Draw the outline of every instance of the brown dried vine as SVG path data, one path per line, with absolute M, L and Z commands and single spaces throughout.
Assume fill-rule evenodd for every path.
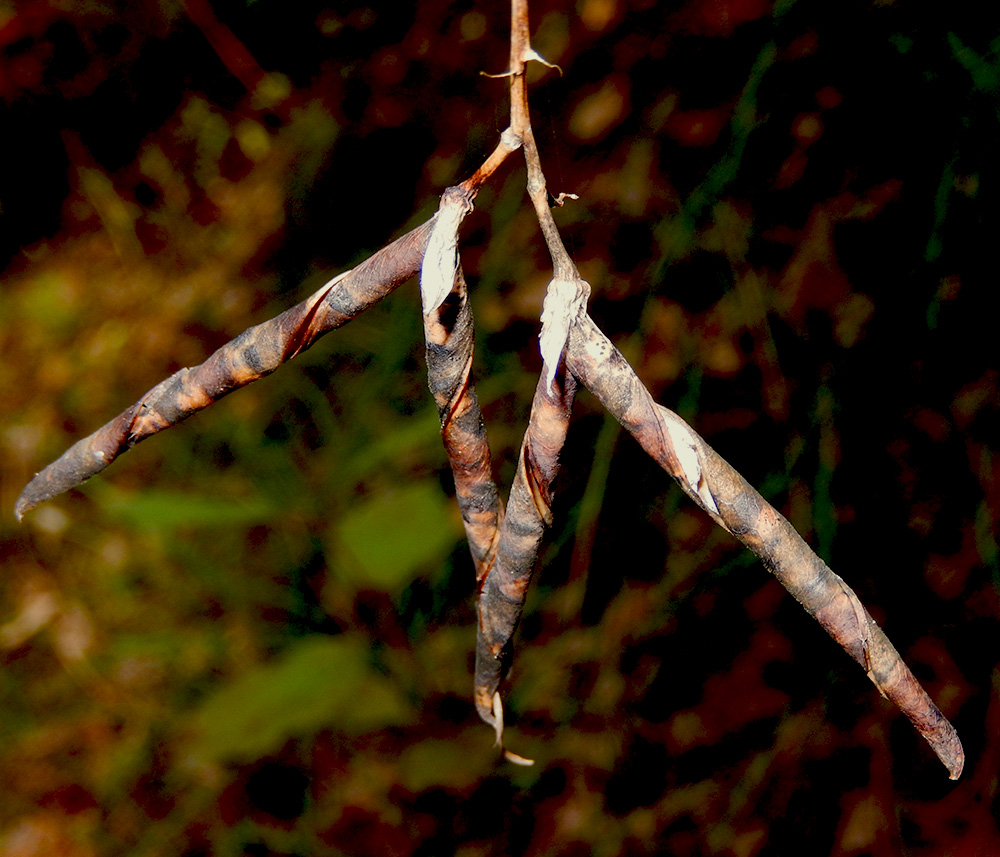
M 467 181 L 444 192 L 438 214 L 279 316 L 247 330 L 196 367 L 178 371 L 105 426 L 79 442 L 33 478 L 16 502 L 16 516 L 99 473 L 124 451 L 144 439 L 183 420 L 232 391 L 265 376 L 420 272 L 429 384 L 438 407 L 444 444 L 455 477 L 456 491 L 476 572 L 478 625 L 474 693 L 476 709 L 502 742 L 503 714 L 499 690 L 510 663 L 512 644 L 544 531 L 551 522 L 554 483 L 578 383 L 588 387 L 649 454 L 714 521 L 745 544 L 834 639 L 863 667 L 876 688 L 906 714 L 947 768 L 952 779 L 960 777 L 965 755 L 955 730 L 924 691 L 852 590 L 811 551 L 792 526 L 675 413 L 656 404 L 627 361 L 585 313 L 590 290 L 564 247 L 550 210 L 548 192 L 529 118 L 525 64 L 542 60 L 530 45 L 527 0 L 512 0 L 510 65 L 511 122 L 493 153 Z M 458 230 L 478 191 L 505 159 L 520 147 L 527 165 L 527 190 L 552 259 L 553 271 L 542 315 L 541 350 L 544 361 L 506 510 L 493 480 L 489 447 L 472 379 L 473 323 L 458 251 Z M 507 752 L 513 762 L 528 761 Z

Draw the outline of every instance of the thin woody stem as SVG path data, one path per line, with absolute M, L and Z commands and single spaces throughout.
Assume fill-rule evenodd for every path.
M 474 199 L 480 189 L 512 152 L 516 151 L 521 144 L 521 139 L 509 127 L 502 134 L 498 144 L 484 163 L 477 169 L 475 173 L 459 185 L 468 196 L 470 201 Z
M 531 124 L 527 92 L 526 63 L 536 55 L 530 44 L 528 9 L 527 0 L 512 0 L 510 70 L 511 129 L 522 141 L 527 169 L 527 190 L 552 259 L 554 278 L 560 280 L 578 280 L 579 274 L 563 243 L 549 206 L 547 186 Z
M 477 604 L 478 624 L 474 693 L 477 710 L 483 720 L 494 726 L 499 744 L 503 736 L 502 706 L 497 692 L 511 661 L 511 641 L 516 630 L 544 531 L 550 525 L 553 488 L 577 386 L 572 374 L 556 376 L 557 359 L 547 355 L 543 337 L 543 353 L 547 364 L 536 386 L 529 422 L 519 454 L 519 464 L 501 526 L 495 559 L 481 585 Z M 537 57 L 530 45 L 527 0 L 512 0 L 510 65 L 511 123 L 509 131 L 521 141 L 527 166 L 527 189 L 552 259 L 554 276 L 545 302 L 548 309 L 551 295 L 556 295 L 556 304 L 568 296 L 564 287 L 570 283 L 573 294 L 588 292 L 565 248 L 548 205 L 548 193 L 530 121 L 525 70 L 527 60 Z

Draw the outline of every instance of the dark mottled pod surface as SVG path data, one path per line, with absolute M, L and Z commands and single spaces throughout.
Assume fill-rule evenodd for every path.
M 319 337 L 351 320 L 413 276 L 418 271 L 433 219 L 396 240 L 347 273 L 339 277 L 302 302 L 268 321 L 250 328 L 212 354 L 206 361 L 195 367 L 180 370 L 147 392 L 139 401 L 103 427 L 70 447 L 61 457 L 38 473 L 26 486 L 16 502 L 15 513 L 19 520 L 26 511 L 100 473 L 120 454 L 150 436 L 180 422 L 234 390 L 266 376 L 295 355 L 310 347 Z
M 558 376 L 550 388 L 543 373 L 536 386 L 528 427 L 521 446 L 518 465 L 500 532 L 495 560 L 480 590 L 475 675 L 475 700 L 478 712 L 484 721 L 496 727 L 492 701 L 509 665 L 511 639 L 517 627 L 534 567 L 540 542 L 546 528 L 551 522 L 551 508 L 553 484 L 559 470 L 559 457 L 565 440 L 577 385 L 572 375 Z
M 675 413 L 654 403 L 650 395 L 627 362 L 589 317 L 583 316 L 571 330 L 567 358 L 568 367 L 636 438 L 648 454 L 673 476 L 689 496 L 760 558 L 765 566 L 839 644 L 858 662 L 879 691 L 903 711 L 948 769 L 951 779 L 958 779 L 964 765 L 964 752 L 956 731 L 932 701 L 850 587 L 813 552 L 797 532 L 772 506 Z M 675 439 L 690 445 L 690 464 L 682 463 Z
M 707 480 L 718 507 L 724 526 L 757 555 L 776 578 L 865 671 L 880 693 L 899 707 L 926 740 L 947 768 L 952 779 L 960 777 L 964 764 L 964 751 L 956 731 L 923 689 L 892 644 L 850 587 L 813 552 L 792 525 L 778 512 L 702 439 L 694 432 Z M 681 420 L 676 414 L 661 408 L 664 419 Z
M 482 415 L 472 379 L 474 336 L 472 313 L 467 300 L 467 289 L 463 273 L 460 266 L 456 271 L 455 287 L 440 307 L 423 316 L 429 386 L 435 400 L 440 418 L 442 437 L 454 478 L 457 498 L 476 571 L 477 581 L 484 579 L 495 552 L 499 521 L 503 514 L 502 504 L 492 475 L 491 456 Z

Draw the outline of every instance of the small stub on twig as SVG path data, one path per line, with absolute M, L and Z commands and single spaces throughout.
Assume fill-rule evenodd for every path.
M 528 45 L 522 54 L 521 60 L 525 63 L 531 61 L 535 61 L 551 69 L 555 69 L 562 76 L 563 72 L 560 66 L 546 60 L 532 47 Z
M 459 262 L 457 242 L 459 226 L 472 207 L 467 195 L 458 188 L 447 188 L 442 196 L 439 208 L 424 255 L 421 268 L 420 283 L 422 309 L 425 316 L 438 308 L 453 289 Z
M 551 388 L 565 348 L 571 326 L 585 311 L 590 292 L 590 285 L 581 279 L 554 279 L 548 285 L 541 315 L 542 328 L 539 337 L 541 355 L 543 359 L 547 388 Z
M 531 61 L 535 61 L 551 69 L 555 69 L 562 76 L 563 72 L 560 66 L 554 63 L 548 62 L 529 45 L 523 52 L 521 56 L 521 61 L 526 64 Z M 483 71 L 479 71 L 479 75 L 493 79 L 498 79 L 506 77 L 511 77 L 520 72 L 510 69 L 501 73 L 490 73 Z

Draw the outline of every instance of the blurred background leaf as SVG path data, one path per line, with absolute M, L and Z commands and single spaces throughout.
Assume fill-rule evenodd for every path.
M 278 752 L 289 738 L 306 736 L 329 727 L 350 735 L 408 724 L 414 714 L 398 682 L 373 670 L 369 645 L 365 640 L 343 637 L 309 637 L 292 643 L 279 657 L 256 669 L 248 670 L 204 700 L 190 716 L 190 752 L 198 761 L 249 761 Z
M 441 564 L 462 538 L 463 531 L 453 504 L 448 504 L 437 483 L 415 483 L 362 499 L 336 521 L 336 536 L 355 563 L 359 576 L 358 583 L 390 592 L 399 592 L 423 568 Z

